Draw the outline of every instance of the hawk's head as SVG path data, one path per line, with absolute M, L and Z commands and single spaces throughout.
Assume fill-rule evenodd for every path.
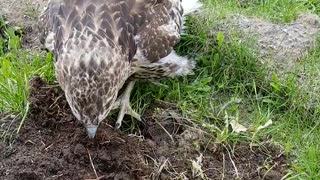
M 112 108 L 118 94 L 119 89 L 121 88 L 128 76 L 130 68 L 129 67 L 129 63 L 119 50 L 113 48 L 102 47 L 98 48 L 93 48 L 89 50 L 82 48 L 75 49 L 71 48 L 66 49 L 58 58 L 56 64 L 56 75 L 59 82 L 65 93 L 65 95 L 74 115 L 83 123 L 87 130 L 90 138 L 94 137 L 100 122 L 104 120 Z

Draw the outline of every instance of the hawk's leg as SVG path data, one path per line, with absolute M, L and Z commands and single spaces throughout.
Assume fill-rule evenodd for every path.
M 129 115 L 140 121 L 141 121 L 141 116 L 133 110 L 132 109 L 130 103 L 130 96 L 132 91 L 134 87 L 135 81 L 131 81 L 126 87 L 125 90 L 122 95 L 118 98 L 113 107 L 113 109 L 115 109 L 120 108 L 120 112 L 119 112 L 115 127 L 117 129 L 119 129 L 121 127 L 123 118 L 125 114 Z

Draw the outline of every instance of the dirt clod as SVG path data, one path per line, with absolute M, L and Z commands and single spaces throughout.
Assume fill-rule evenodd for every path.
M 77 144 L 74 149 L 74 154 L 79 157 L 84 156 L 86 154 L 86 150 L 84 146 L 85 145 L 79 144 Z
M 20 180 L 40 180 L 41 178 L 34 172 L 26 171 L 28 172 L 22 172 L 17 175 L 17 179 Z

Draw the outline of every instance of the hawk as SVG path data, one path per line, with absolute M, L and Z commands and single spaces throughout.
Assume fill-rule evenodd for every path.
M 179 41 L 183 29 L 184 20 L 186 15 L 202 6 L 197 0 L 82 0 L 50 0 L 47 6 L 39 17 L 39 22 L 41 33 L 40 39 L 47 49 L 55 55 L 55 71 L 57 80 L 64 92 L 69 105 L 75 117 L 85 125 L 89 138 L 94 138 L 98 127 L 112 109 L 120 109 L 116 123 L 116 128 L 120 127 L 125 113 L 141 121 L 141 116 L 131 108 L 129 99 L 136 80 L 143 79 L 147 80 L 186 75 L 196 66 L 192 60 L 177 55 L 173 48 Z M 125 90 L 120 94 L 121 88 Z

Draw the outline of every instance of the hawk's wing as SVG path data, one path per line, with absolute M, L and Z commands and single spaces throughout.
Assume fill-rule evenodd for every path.
M 57 16 L 59 9 L 60 5 L 59 1 L 55 1 L 51 0 L 48 3 L 48 4 L 42 13 L 40 14 L 38 22 L 38 26 L 40 33 L 40 42 L 45 45 L 46 48 L 48 48 L 48 50 L 53 51 L 54 49 L 53 45 L 51 44 L 55 42 L 51 42 L 47 44 L 46 45 L 46 41 L 49 31 L 50 33 L 53 29 L 53 21 L 55 16 Z M 52 36 L 52 41 L 54 40 Z
M 180 35 L 183 30 L 185 16 L 197 10 L 203 5 L 197 0 L 158 0 L 156 4 L 151 9 L 147 15 L 151 17 L 149 22 L 144 26 L 143 26 L 135 37 L 138 48 L 135 57 L 138 60 L 134 63 L 133 70 L 133 77 L 138 78 L 158 78 L 170 76 L 183 75 L 190 73 L 195 66 L 195 62 L 184 57 L 178 56 L 172 48 L 180 41 Z
M 158 3 L 153 6 L 147 14 L 149 21 L 146 25 L 141 28 L 135 37 L 138 48 L 138 51 L 136 57 L 142 59 L 146 60 L 152 63 L 157 61 L 169 55 L 172 51 L 174 46 L 179 42 L 182 23 L 182 18 L 183 12 L 180 0 L 158 0 Z
M 150 13 L 152 7 L 157 5 L 162 0 L 96 0 L 92 1 L 84 0 L 50 0 L 47 7 L 39 17 L 39 25 L 42 33 L 40 39 L 50 51 L 54 51 L 57 56 L 58 52 L 63 44 L 74 35 L 73 32 L 74 28 L 81 32 L 85 29 L 92 32 L 92 33 L 108 40 L 110 44 L 115 44 L 120 46 L 124 51 L 129 50 L 127 51 L 130 61 L 136 52 L 136 44 L 134 38 L 134 36 L 144 28 L 151 18 Z

